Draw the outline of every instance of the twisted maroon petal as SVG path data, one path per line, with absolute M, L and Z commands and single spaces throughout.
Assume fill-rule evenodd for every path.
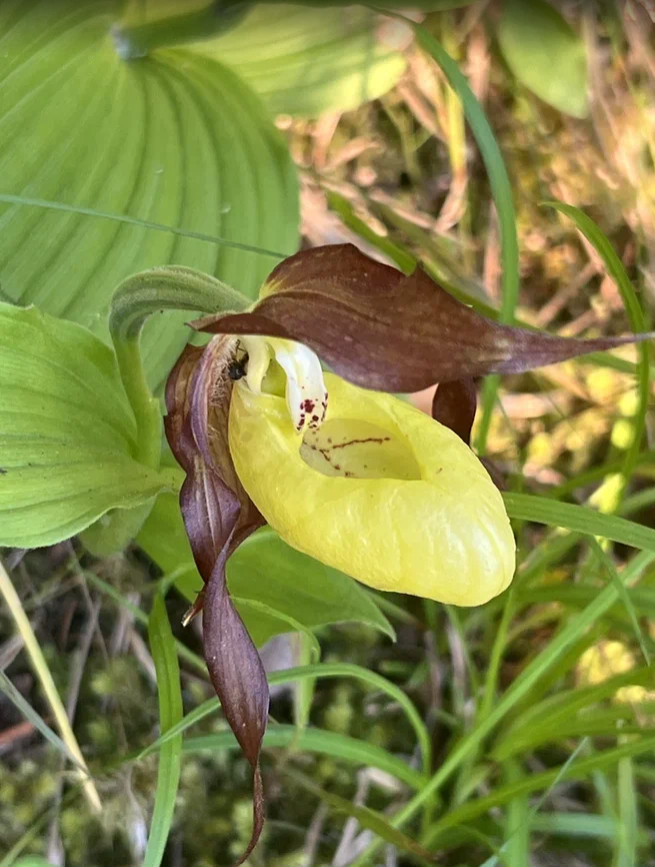
M 221 337 L 212 340 L 205 349 L 187 346 L 168 379 L 166 392 L 167 416 L 165 422 L 166 435 L 173 453 L 187 474 L 180 496 L 181 509 L 196 564 L 205 585 L 189 615 L 204 611 L 203 634 L 204 653 L 212 683 L 220 699 L 226 718 L 254 772 L 253 813 L 253 832 L 247 848 L 238 863 L 244 863 L 258 841 L 264 824 L 264 802 L 260 763 L 261 744 L 266 727 L 269 703 L 268 683 L 259 655 L 229 595 L 226 578 L 226 561 L 240 543 L 264 522 L 238 480 L 230 454 L 228 440 L 228 423 L 232 384 L 226 369 L 233 356 L 234 339 Z

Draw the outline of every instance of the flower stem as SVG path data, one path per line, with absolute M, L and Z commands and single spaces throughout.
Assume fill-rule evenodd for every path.
M 124 60 L 132 60 L 144 57 L 153 51 L 160 48 L 211 39 L 237 25 L 249 10 L 252 4 L 243 0 L 218 0 L 203 8 L 184 14 L 176 15 L 131 26 L 117 25 L 113 28 L 112 34 L 117 53 Z
M 139 273 L 126 279 L 116 290 L 112 299 L 109 321 L 110 334 L 113 342 L 122 381 L 135 416 L 137 427 L 137 460 L 155 468 L 159 466 L 161 445 L 162 421 L 159 400 L 153 396 L 148 384 L 141 356 L 139 344 L 142 328 L 151 314 L 166 309 L 190 310 L 203 313 L 222 312 L 245 309 L 250 302 L 243 295 L 215 278 L 190 268 L 172 266 Z
M 181 266 L 170 266 L 142 272 L 127 278 L 115 291 L 110 308 L 109 327 L 122 382 L 136 420 L 135 460 L 154 469 L 159 469 L 163 431 L 162 414 L 159 399 L 154 396 L 148 384 L 140 349 L 140 337 L 143 326 L 151 314 L 168 309 L 187 310 L 202 313 L 241 311 L 250 304 L 249 299 L 227 285 L 204 273 Z M 136 536 L 152 507 L 152 503 L 134 509 L 116 510 L 107 514 L 82 535 L 83 543 L 92 554 L 103 557 L 121 550 Z

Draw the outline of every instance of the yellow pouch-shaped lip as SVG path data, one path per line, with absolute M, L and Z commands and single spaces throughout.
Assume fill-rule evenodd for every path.
M 333 375 L 325 374 L 329 398 L 327 420 L 319 431 L 307 431 L 303 437 L 295 433 L 284 399 L 273 394 L 253 394 L 244 384 L 234 388 L 230 412 L 230 449 L 240 481 L 265 518 L 288 544 L 376 589 L 406 593 L 462 606 L 480 605 L 502 592 L 510 583 L 515 569 L 515 543 L 502 498 L 479 460 L 454 433 L 410 405 L 385 393 L 362 390 Z

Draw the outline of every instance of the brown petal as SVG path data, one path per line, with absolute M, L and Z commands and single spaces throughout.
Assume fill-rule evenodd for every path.
M 471 431 L 475 417 L 477 405 L 477 396 L 475 384 L 472 378 L 465 379 L 442 383 L 438 385 L 432 404 L 432 417 L 455 432 L 466 444 L 470 446 Z M 479 456 L 480 461 L 486 469 L 495 485 L 502 491 L 506 490 L 507 486 L 502 473 L 493 461 L 485 456 Z
M 439 383 L 432 404 L 432 417 L 455 432 L 466 444 L 470 446 L 470 436 L 475 417 L 477 405 L 477 396 L 475 384 L 472 378 Z
M 238 864 L 243 863 L 258 841 L 264 823 L 264 799 L 259 761 L 262 741 L 266 726 L 269 702 L 268 683 L 259 655 L 229 595 L 225 570 L 228 557 L 247 536 L 265 522 L 239 482 L 229 451 L 228 424 L 232 382 L 227 375 L 227 366 L 234 356 L 234 338 L 219 337 L 212 340 L 205 349 L 187 346 L 170 376 L 166 388 L 167 416 L 165 422 L 166 434 L 173 453 L 187 473 L 180 495 L 182 513 L 197 567 L 206 585 L 191 611 L 191 616 L 204 608 L 203 636 L 205 656 L 212 683 L 220 699 L 226 718 L 254 772 L 253 829 L 250 843 Z
M 436 383 L 493 373 L 520 372 L 581 355 L 647 339 L 652 334 L 585 340 L 564 338 L 494 323 L 452 297 L 419 267 L 409 276 L 365 256 L 352 245 L 331 245 L 300 252 L 281 263 L 271 274 L 264 287 L 265 295 L 252 312 L 205 318 L 195 326 L 211 333 L 256 334 L 295 339 L 309 346 L 340 375 L 361 386 L 380 390 L 416 392 Z

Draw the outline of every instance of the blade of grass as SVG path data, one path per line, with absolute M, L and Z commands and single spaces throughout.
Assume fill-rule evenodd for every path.
M 357 665 L 348 663 L 322 663 L 314 665 L 293 668 L 269 674 L 268 681 L 271 686 L 309 679 L 327 677 L 354 677 L 383 692 L 399 704 L 405 713 L 408 720 L 414 729 L 421 752 L 423 765 L 426 770 L 430 767 L 431 745 L 429 733 L 413 703 L 399 687 L 377 674 Z M 141 758 L 158 748 L 170 738 L 182 733 L 191 726 L 218 710 L 220 704 L 217 697 L 204 702 L 188 714 L 169 730 L 142 751 L 137 758 Z
M 530 862 L 530 812 L 528 800 L 526 794 L 520 794 L 510 800 L 505 823 L 506 841 L 504 845 L 505 851 L 505 863 L 510 867 L 522 867 Z M 510 760 L 506 765 L 505 776 L 509 784 L 519 782 L 524 775 L 519 762 Z M 489 860 L 487 867 L 495 867 L 499 859 L 495 856 Z
M 619 574 L 613 562 L 609 556 L 602 548 L 595 538 L 589 538 L 588 542 L 597 559 L 604 567 L 609 574 L 619 593 L 622 602 L 629 616 L 636 637 L 647 665 L 650 665 L 650 655 L 647 648 L 643 634 L 638 621 L 634 606 L 632 602 L 627 588 L 622 582 Z
M 180 721 L 183 711 L 178 662 L 172 633 L 163 596 L 156 593 L 148 628 L 151 649 L 156 671 L 159 701 L 160 727 L 162 732 L 166 732 Z M 182 743 L 181 734 L 169 739 L 161 748 L 159 759 L 157 784 L 154 807 L 147 845 L 142 867 L 160 867 L 172 822 L 180 775 Z
M 564 605 L 576 607 L 585 607 L 598 592 L 597 587 L 578 585 L 557 585 L 548 585 L 530 588 L 520 592 L 519 598 L 524 604 L 558 602 Z M 639 611 L 642 616 L 655 617 L 655 588 L 643 587 L 638 587 L 631 590 L 631 598 L 633 606 Z
M 43 736 L 49 742 L 72 762 L 84 775 L 89 776 L 86 768 L 79 763 L 77 758 L 68 747 L 66 743 L 52 730 L 42 718 L 31 706 L 9 679 L 4 671 L 0 670 L 0 689 L 14 705 L 25 717 Z
M 415 841 L 394 827 L 381 815 L 376 811 L 364 806 L 359 806 L 344 798 L 329 792 L 317 785 L 307 776 L 296 771 L 287 770 L 286 774 L 298 784 L 319 799 L 335 812 L 347 815 L 355 819 L 363 827 L 373 832 L 382 839 L 402 851 L 409 852 L 422 864 L 430 864 L 435 862 L 439 856 L 428 851 Z
M 631 757 L 625 757 L 618 762 L 618 790 L 617 794 L 619 827 L 619 833 L 617 837 L 616 867 L 636 867 L 639 863 L 637 856 L 638 820 L 637 801 L 637 793 L 633 770 L 633 761 Z M 627 742 L 627 738 L 623 738 L 623 742 Z
M 516 865 L 522 867 L 529 862 L 529 850 L 528 846 L 529 834 L 533 819 L 537 816 L 550 793 L 564 775 L 566 771 L 573 763 L 588 741 L 585 737 L 561 767 L 557 776 L 529 812 L 525 793 L 518 794 L 510 801 L 510 805 L 520 799 L 524 806 L 521 812 L 521 823 L 513 832 L 509 840 L 501 847 L 500 852 L 483 863 L 482 867 L 495 867 L 499 862 L 499 857 L 509 848 L 510 859 L 507 863 L 509 867 Z M 514 852 L 511 847 L 516 837 L 523 837 L 525 834 L 525 844 L 520 846 L 515 853 L 518 857 L 514 858 Z M 514 775 L 517 783 L 524 778 L 519 766 L 515 766 Z
M 620 517 L 597 512 L 589 508 L 572 504 L 559 502 L 533 495 L 506 493 L 503 496 L 510 517 L 562 528 L 592 536 L 598 536 L 646 551 L 655 552 L 655 530 Z
M 649 330 L 647 320 L 639 300 L 622 262 L 606 236 L 594 222 L 580 209 L 561 202 L 554 201 L 544 203 L 569 217 L 592 245 L 601 257 L 608 273 L 615 282 L 620 293 L 633 331 L 638 332 Z M 633 438 L 624 458 L 621 472 L 623 490 L 619 492 L 619 502 L 636 466 L 646 428 L 646 419 L 650 394 L 650 348 L 648 343 L 642 343 L 637 348 L 639 360 L 637 366 L 637 387 L 639 398 L 638 406 L 633 419 L 634 427 Z
M 539 655 L 532 660 L 513 682 L 490 714 L 473 728 L 452 750 L 439 769 L 425 786 L 393 818 L 393 824 L 400 827 L 412 818 L 435 794 L 472 752 L 478 749 L 488 735 L 531 690 L 576 640 L 582 635 L 617 602 L 619 596 L 616 587 L 611 583 L 595 597 L 588 607 L 570 620 Z M 655 558 L 655 551 L 637 553 L 621 575 L 622 581 L 629 584 L 639 576 Z M 354 867 L 362 867 L 379 848 L 379 841 L 375 841 L 366 851 L 353 862 Z M 609 520 L 621 520 L 606 516 L 601 516 Z
M 520 781 L 497 788 L 494 792 L 452 810 L 434 825 L 426 841 L 426 845 L 433 845 L 439 834 L 447 828 L 454 827 L 473 820 L 485 813 L 489 810 L 507 803 L 517 796 L 547 789 L 557 782 L 564 779 L 584 779 L 598 770 L 608 770 L 616 767 L 621 760 L 645 754 L 655 749 L 655 735 L 631 740 L 616 747 L 602 751 L 573 763 L 569 761 L 562 766 L 535 774 L 524 776 Z
M 32 666 L 50 706 L 62 739 L 67 748 L 67 752 L 73 755 L 77 763 L 84 771 L 78 771 L 82 776 L 83 790 L 93 812 L 100 813 L 102 806 L 99 795 L 71 726 L 65 709 L 40 646 L 14 587 L 1 561 L 0 562 L 0 592 L 4 598 L 29 655 Z
M 502 731 L 490 753 L 490 757 L 500 764 L 518 751 L 529 751 L 538 744 L 559 737 L 559 732 L 562 726 L 576 716 L 578 712 L 589 708 L 608 698 L 612 698 L 621 687 L 632 685 L 649 686 L 653 680 L 652 670 L 648 667 L 640 667 L 609 678 L 598 685 L 587 687 L 579 687 L 556 694 L 532 705 L 513 719 L 511 725 Z M 634 712 L 633 708 L 627 706 L 626 710 Z
M 563 483 L 545 491 L 543 495 L 552 498 L 561 499 L 570 495 L 577 489 L 586 486 L 603 479 L 607 475 L 621 471 L 622 461 L 615 460 L 586 470 Z M 651 467 L 655 462 L 655 451 L 649 450 L 641 453 L 638 457 L 636 467 Z
M 331 731 L 313 728 L 306 728 L 299 732 L 295 725 L 276 725 L 270 727 L 264 736 L 263 747 L 267 749 L 278 749 L 296 745 L 299 750 L 326 755 L 352 763 L 383 770 L 414 789 L 419 789 L 424 782 L 424 777 L 404 761 L 376 745 Z M 223 751 L 237 751 L 239 747 L 232 733 L 226 730 L 225 732 L 188 738 L 184 740 L 182 748 L 183 753 L 210 750 L 215 753 Z
M 251 245 L 230 241 L 221 237 L 193 231 L 132 217 L 100 211 L 92 208 L 87 208 L 34 198 L 0 193 L 0 202 L 77 214 L 121 223 L 198 240 L 217 245 L 278 259 L 284 259 L 292 253 L 282 253 Z

